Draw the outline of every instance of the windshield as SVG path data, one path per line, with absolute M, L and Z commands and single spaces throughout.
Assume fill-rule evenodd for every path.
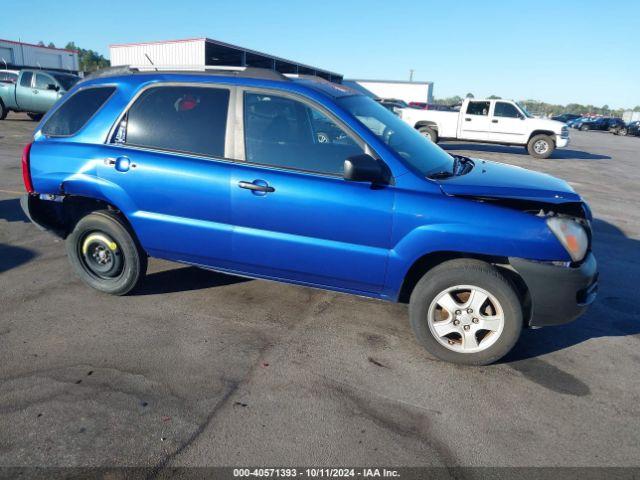
M 534 118 L 532 114 L 530 114 L 522 103 L 518 102 L 516 102 L 517 105 L 522 111 L 525 115 L 526 117 L 530 118 Z
M 73 86 L 79 79 L 79 77 L 74 75 L 58 74 L 52 74 L 53 76 L 60 85 L 66 91 L 70 90 Z
M 341 98 L 337 100 L 340 105 L 351 113 L 383 142 L 396 152 L 409 164 L 424 176 L 443 171 L 452 171 L 454 163 L 453 157 L 415 130 L 393 113 L 368 97 L 358 95 Z

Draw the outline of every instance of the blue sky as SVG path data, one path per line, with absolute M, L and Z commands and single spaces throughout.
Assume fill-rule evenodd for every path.
M 81 47 L 94 49 L 108 56 L 108 44 L 207 36 L 339 72 L 350 78 L 408 79 L 409 69 L 415 69 L 414 79 L 435 81 L 435 97 L 473 93 L 477 96 L 496 95 L 518 99 L 530 98 L 557 103 L 608 104 L 611 108 L 640 106 L 640 1 L 622 0 L 614 2 L 585 0 L 439 1 L 418 0 L 370 1 L 209 0 L 101 1 L 81 0 L 50 1 L 21 0 L 4 2 L 0 19 L 0 38 L 33 42 L 41 40 L 61 45 L 71 40 Z

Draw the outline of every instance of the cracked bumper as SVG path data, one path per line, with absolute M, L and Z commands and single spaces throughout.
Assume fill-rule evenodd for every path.
M 532 313 L 529 326 L 540 326 L 557 325 L 570 322 L 580 316 L 596 298 L 598 286 L 598 277 L 597 264 L 594 255 L 590 252 L 580 265 L 576 267 L 566 267 L 532 261 L 519 258 L 509 258 L 510 264 L 520 275 L 529 289 L 532 305 Z

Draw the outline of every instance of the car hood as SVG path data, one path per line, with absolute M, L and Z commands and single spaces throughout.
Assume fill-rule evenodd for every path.
M 530 118 L 526 120 L 528 124 L 532 130 L 538 129 L 543 130 L 550 130 L 557 134 L 562 134 L 562 128 L 567 125 L 563 122 L 559 121 L 550 119 L 536 118 Z
M 504 198 L 547 202 L 548 203 L 561 203 L 582 201 L 580 197 L 567 182 L 546 174 L 529 170 L 523 168 L 480 159 L 473 159 L 475 166 L 471 171 L 463 175 L 439 180 L 440 187 L 445 194 L 453 196 L 464 196 L 486 198 Z

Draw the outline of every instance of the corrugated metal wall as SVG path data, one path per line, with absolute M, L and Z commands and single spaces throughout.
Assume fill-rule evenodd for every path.
M 391 98 L 404 100 L 407 103 L 412 101 L 419 102 L 432 103 L 433 99 L 433 84 L 429 82 L 415 82 L 373 81 L 345 79 L 343 84 L 351 87 L 368 94 L 381 98 Z
M 4 62 L 15 67 L 62 69 L 72 71 L 78 71 L 79 67 L 77 54 L 69 51 L 16 43 L 0 40 L 0 68 L 4 68 Z
M 623 116 L 622 118 L 625 122 L 630 123 L 628 122 L 636 121 L 640 120 L 640 112 L 635 112 L 630 110 L 623 112 Z
M 112 66 L 135 65 L 150 65 L 147 54 L 155 66 L 182 66 L 187 69 L 190 67 L 205 65 L 205 42 L 202 38 L 196 40 L 180 41 L 160 43 L 121 45 L 114 45 L 110 46 L 110 60 Z

